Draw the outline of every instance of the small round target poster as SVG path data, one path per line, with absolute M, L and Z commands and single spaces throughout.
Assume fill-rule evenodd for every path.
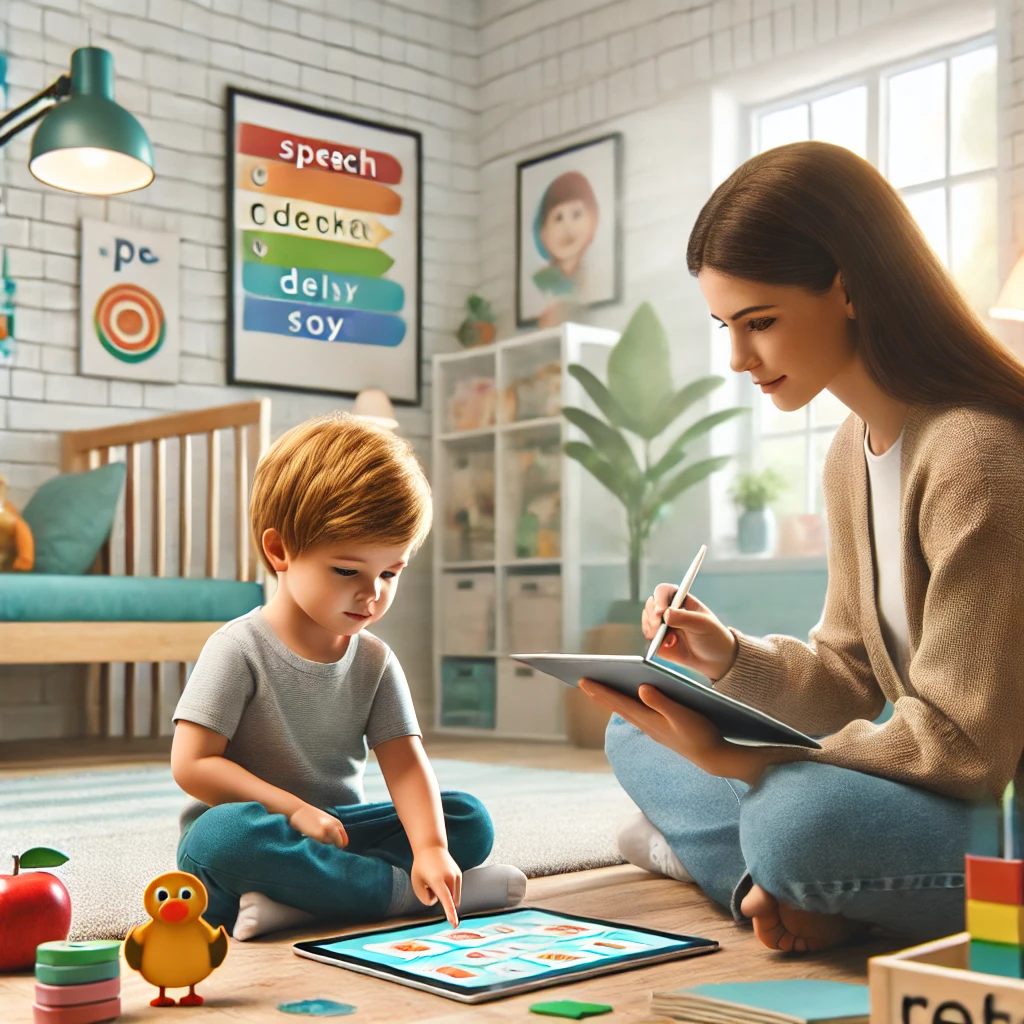
M 141 381 L 177 383 L 179 364 L 179 236 L 83 218 L 81 226 L 80 301 L 80 372 L 85 375 Z

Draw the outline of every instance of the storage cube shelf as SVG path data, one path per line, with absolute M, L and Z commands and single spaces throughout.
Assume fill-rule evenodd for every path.
M 586 566 L 625 565 L 626 549 L 622 508 L 578 463 L 564 456 L 565 441 L 586 438 L 560 414 L 564 404 L 599 413 L 579 383 L 567 373 L 568 364 L 580 363 L 604 380 L 609 351 L 618 338 L 617 332 L 576 324 L 565 325 L 434 358 L 433 487 L 435 506 L 434 543 L 434 727 L 440 733 L 534 739 L 564 740 L 564 685 L 509 658 L 512 653 L 580 650 L 580 597 Z

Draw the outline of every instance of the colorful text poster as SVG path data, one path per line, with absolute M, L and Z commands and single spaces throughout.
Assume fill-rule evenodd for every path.
M 420 396 L 420 135 L 229 89 L 229 164 L 232 172 L 230 226 L 231 288 L 231 382 L 353 395 L 368 387 L 384 389 L 395 403 L 418 404 Z

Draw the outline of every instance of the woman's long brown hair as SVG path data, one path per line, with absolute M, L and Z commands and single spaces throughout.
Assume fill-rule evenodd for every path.
M 1024 367 L 1011 350 L 987 330 L 933 250 L 897 192 L 870 163 L 843 147 L 821 142 L 800 142 L 773 148 L 748 160 L 716 188 L 697 218 L 688 242 L 687 265 L 692 276 L 707 268 L 727 275 L 767 284 L 802 287 L 820 295 L 829 290 L 839 270 L 856 312 L 858 350 L 870 375 L 885 392 L 909 404 L 996 404 L 1024 416 Z

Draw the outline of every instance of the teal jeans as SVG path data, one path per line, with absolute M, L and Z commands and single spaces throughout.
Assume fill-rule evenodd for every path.
M 740 781 L 710 775 L 614 714 L 606 732 L 606 753 L 621 785 L 662 835 L 703 891 L 742 922 L 740 903 L 754 882 L 786 904 L 810 911 L 843 915 L 919 942 L 964 930 L 965 896 L 964 856 L 972 842 L 973 804 L 891 780 L 825 764 L 801 761 L 770 766 L 754 788 Z
M 395 867 L 408 873 L 414 860 L 406 833 L 391 802 L 338 806 L 324 809 L 342 821 L 350 841 L 344 850 L 314 840 L 291 828 L 283 814 L 271 814 L 258 802 L 218 804 L 203 813 L 180 838 L 177 856 L 178 868 L 196 875 L 208 890 L 209 902 L 204 918 L 213 926 L 223 925 L 232 932 L 242 893 L 259 892 L 277 902 L 341 923 L 369 923 L 383 919 L 395 892 Z M 478 798 L 459 792 L 441 793 L 450 853 L 462 871 L 480 865 L 490 852 L 494 836 L 490 815 Z

